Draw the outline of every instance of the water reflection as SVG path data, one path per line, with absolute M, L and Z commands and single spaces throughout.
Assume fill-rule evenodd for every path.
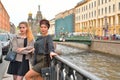
M 98 53 L 92 52 L 86 52 L 88 51 L 73 48 L 61 45 L 57 45 L 57 48 L 59 51 L 60 49 L 63 54 L 62 57 L 66 58 L 66 59 L 80 67 L 84 68 L 85 70 L 89 71 L 102 78 L 104 79 L 102 80 L 120 80 L 120 58 L 111 56 L 111 55 L 99 53 L 97 52 Z

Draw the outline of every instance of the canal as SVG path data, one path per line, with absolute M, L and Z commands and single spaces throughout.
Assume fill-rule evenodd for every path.
M 61 51 L 62 53 L 61 57 L 65 58 L 66 59 L 72 63 L 78 66 L 79 67 L 84 69 L 90 72 L 91 72 L 97 76 L 103 79 L 104 80 L 120 80 L 120 58 L 118 58 L 118 57 L 107 54 L 105 54 L 97 52 L 92 52 L 84 50 L 70 47 L 58 44 L 56 48 L 56 49 Z

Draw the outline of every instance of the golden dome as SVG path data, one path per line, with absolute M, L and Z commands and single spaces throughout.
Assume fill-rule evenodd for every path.
M 31 16 L 32 16 L 32 13 L 30 11 L 28 15 Z

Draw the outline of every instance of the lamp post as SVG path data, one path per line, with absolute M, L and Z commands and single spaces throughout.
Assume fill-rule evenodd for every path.
M 83 33 L 83 29 L 84 27 L 82 25 L 82 35 Z
M 105 27 L 103 28 L 104 30 L 104 36 L 105 36 L 109 35 L 107 34 L 108 30 L 108 25 L 107 20 L 107 16 L 103 17 L 105 18 Z

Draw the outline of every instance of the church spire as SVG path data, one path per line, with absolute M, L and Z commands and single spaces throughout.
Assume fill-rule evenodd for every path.
M 38 11 L 40 11 L 40 5 L 38 5 Z
M 42 15 L 40 9 L 40 5 L 38 5 L 38 10 L 36 15 L 36 19 L 38 23 L 42 18 Z

